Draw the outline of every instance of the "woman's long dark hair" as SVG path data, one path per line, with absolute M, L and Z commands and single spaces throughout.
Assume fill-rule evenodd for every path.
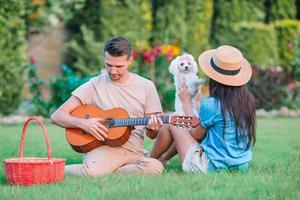
M 254 145 L 256 140 L 256 135 L 255 131 L 256 127 L 255 112 L 255 101 L 253 96 L 247 89 L 246 85 L 238 86 L 228 86 L 220 83 L 210 78 L 209 87 L 210 96 L 218 99 L 221 104 L 222 113 L 224 120 L 223 139 L 225 140 L 226 117 L 229 113 L 230 118 L 235 121 L 236 125 L 236 139 L 238 144 L 238 135 L 241 134 L 245 140 L 246 136 L 250 139 L 247 145 L 247 149 L 251 144 Z

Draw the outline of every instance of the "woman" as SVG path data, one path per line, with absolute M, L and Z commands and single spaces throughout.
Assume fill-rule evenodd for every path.
M 235 169 L 244 170 L 248 169 L 248 164 L 252 157 L 251 149 L 255 142 L 255 111 L 254 98 L 247 89 L 246 84 L 251 79 L 252 71 L 249 62 L 244 58 L 239 50 L 231 46 L 225 45 L 215 49 L 209 50 L 202 53 L 199 57 L 199 64 L 202 70 L 209 78 L 209 88 L 210 96 L 201 101 L 199 116 L 200 123 L 198 127 L 190 131 L 191 135 L 185 130 L 176 127 L 172 125 L 165 125 L 160 129 L 158 137 L 154 145 L 150 156 L 165 161 L 172 153 L 172 144 L 175 145 L 177 151 L 182 162 L 183 171 L 200 171 L 205 173 L 209 171 L 218 171 L 222 169 Z M 180 97 L 183 103 L 186 115 L 193 115 L 191 104 L 191 98 L 187 93 L 186 88 L 182 87 L 180 93 Z

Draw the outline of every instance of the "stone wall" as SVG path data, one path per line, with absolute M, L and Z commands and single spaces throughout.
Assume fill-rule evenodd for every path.
M 34 57 L 36 61 L 38 72 L 39 77 L 47 81 L 51 77 L 53 77 L 61 74 L 60 66 L 63 62 L 63 50 L 65 37 L 64 26 L 60 25 L 52 28 L 47 27 L 44 32 L 36 34 L 31 35 L 28 40 L 26 53 L 27 53 L 28 58 Z M 42 87 L 42 94 L 45 99 L 49 99 L 50 95 L 49 91 L 47 87 Z M 28 85 L 26 85 L 24 94 L 25 98 L 30 99 L 30 95 Z

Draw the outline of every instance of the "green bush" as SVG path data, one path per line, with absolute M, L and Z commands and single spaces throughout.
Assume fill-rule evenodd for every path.
M 274 66 L 278 63 L 278 56 L 276 36 L 273 25 L 268 25 L 261 23 L 257 23 L 253 22 L 251 23 L 242 23 L 236 26 L 235 34 L 236 40 L 231 43 L 239 48 L 243 52 L 244 56 L 248 59 L 251 64 L 259 65 L 265 68 L 267 67 Z
M 294 83 L 290 83 L 290 85 L 293 84 L 292 87 L 294 88 L 290 89 L 287 89 L 287 93 L 286 97 L 283 101 L 283 106 L 285 106 L 291 109 L 300 109 L 300 81 Z
M 279 55 L 280 59 L 279 64 L 283 66 L 291 68 L 290 67 L 292 66 L 293 58 L 293 52 L 295 48 L 299 50 L 300 50 L 299 44 L 300 38 L 300 21 L 298 20 L 279 20 L 274 22 L 277 38 L 278 47 Z
M 43 32 L 47 32 L 47 28 L 50 26 L 58 26 L 61 22 L 65 22 L 69 20 L 74 18 L 74 17 L 82 8 L 85 0 L 74 0 L 70 1 L 52 0 L 44 1 L 46 0 L 28 0 L 24 1 L 25 7 L 25 16 L 27 31 L 27 35 Z M 75 19 L 78 20 L 80 19 Z
M 154 44 L 162 44 L 169 43 L 178 45 L 182 50 L 190 53 L 195 56 L 199 55 L 201 51 L 208 49 L 210 47 L 209 43 L 210 35 L 210 27 L 212 16 L 213 1 L 211 0 L 207 1 L 201 0 L 196 1 L 192 0 L 178 0 L 174 1 L 170 0 L 165 1 L 153 0 L 153 31 L 152 29 L 153 36 L 153 40 Z
M 265 18 L 264 4 L 264 0 L 249 1 L 241 0 L 215 0 L 214 3 L 214 16 L 213 16 L 211 41 L 214 46 L 219 46 L 223 44 L 230 44 L 235 40 L 236 36 L 234 33 L 234 27 L 236 23 L 247 22 L 264 22 Z
M 188 52 L 197 58 L 201 52 L 210 48 L 209 40 L 210 38 L 211 21 L 213 12 L 213 0 L 203 0 L 199 1 L 190 0 L 186 0 L 186 19 L 185 19 L 187 26 L 187 33 L 185 37 L 187 38 L 186 42 L 182 48 L 183 50 Z
M 76 33 L 71 34 L 72 39 L 67 44 L 66 52 L 67 64 L 73 68 L 79 76 L 83 76 L 92 75 L 98 73 L 103 66 L 103 51 L 102 49 L 105 41 L 114 36 L 121 35 L 127 37 L 132 44 L 134 48 L 143 48 L 150 45 L 148 44 L 151 34 L 151 6 L 150 1 L 144 0 L 123 0 L 125 1 L 112 0 L 104 1 L 96 0 L 91 1 L 85 1 L 78 11 L 74 14 L 74 18 L 67 23 L 69 30 Z
M 153 30 L 152 28 L 153 42 L 156 43 L 167 43 L 176 44 L 182 46 L 186 43 L 187 26 L 186 21 L 186 5 L 185 1 L 181 0 L 167 0 L 163 1 L 157 0 L 153 1 Z
M 296 80 L 296 81 L 300 82 L 300 39 L 296 40 L 295 40 L 294 44 L 293 42 L 292 53 L 292 62 L 291 69 L 290 67 L 292 79 Z
M 73 63 L 72 67 L 76 72 L 79 76 L 84 76 L 96 74 L 100 72 L 104 65 L 103 44 L 102 42 L 97 41 L 95 37 L 94 32 L 88 29 L 83 25 L 82 24 L 81 30 L 82 36 L 82 40 L 81 42 L 75 39 L 73 39 L 68 43 L 66 47 L 69 61 L 66 62 L 69 63 Z M 72 61 L 69 60 L 71 59 Z
M 174 109 L 175 93 L 175 89 L 173 83 L 173 76 L 169 72 L 168 68 L 172 59 L 176 56 L 180 54 L 180 51 L 178 47 L 172 45 L 167 44 L 163 45 L 159 45 L 150 50 L 145 50 L 137 52 L 134 52 L 135 60 L 133 64 L 130 69 L 130 71 L 137 73 L 142 76 L 151 80 L 154 82 L 158 91 L 163 108 L 163 110 L 168 111 L 173 111 Z
M 58 76 L 54 78 L 50 79 L 50 85 L 51 95 L 51 101 L 53 109 L 56 109 L 70 97 L 72 92 L 78 87 L 89 80 L 92 76 L 88 76 L 82 77 L 76 76 L 72 69 L 70 68 L 66 65 L 62 65 L 62 70 L 64 74 L 64 76 Z
M 24 49 L 25 41 L 25 25 L 23 17 L 25 12 L 24 5 L 23 1 L 10 1 L 9 3 L 5 0 L 1 0 L 0 3 L 1 4 L 0 11 L 0 50 L 1 48 L 0 60 L 0 113 L 5 114 L 9 114 L 16 110 L 20 102 L 23 86 L 23 72 L 25 64 L 25 47 Z
M 52 78 L 49 80 L 44 80 L 38 77 L 37 72 L 37 67 L 35 63 L 31 63 L 28 67 L 28 78 L 30 90 L 32 97 L 33 108 L 29 111 L 31 114 L 40 115 L 47 117 L 49 117 L 53 111 L 54 111 L 68 99 L 71 95 L 72 91 L 90 79 L 92 77 L 82 77 L 84 78 L 79 77 L 74 74 L 73 70 L 66 65 L 62 65 L 62 71 L 64 74 L 64 76 L 59 76 Z M 49 82 L 51 97 L 49 101 L 42 98 L 41 91 L 41 87 L 46 85 L 45 82 Z
M 34 58 L 31 58 L 31 62 L 28 66 L 27 68 L 28 70 L 28 76 L 29 90 L 32 97 L 31 101 L 34 106 L 33 110 L 30 110 L 29 113 L 30 114 L 46 116 L 51 116 L 47 114 L 51 113 L 52 105 L 50 101 L 47 101 L 42 98 L 41 87 L 45 85 L 45 81 L 37 76 L 37 68 L 35 64 L 36 62 Z
M 149 40 L 151 36 L 151 25 L 152 21 L 151 8 L 151 4 L 149 0 L 121 0 L 123 1 L 115 0 L 108 0 L 104 1 L 101 1 L 101 14 L 100 25 L 99 29 L 101 30 L 102 41 L 105 41 L 109 38 L 113 36 L 120 35 L 127 37 L 132 44 L 134 48 L 142 48 L 149 45 Z
M 275 20 L 288 19 L 295 19 L 296 17 L 296 9 L 297 11 L 295 0 L 267 0 L 266 3 L 266 22 L 271 22 Z
M 84 43 L 83 38 L 82 26 L 86 27 L 86 29 L 91 30 L 97 41 L 101 39 L 100 17 L 101 18 L 100 6 L 101 0 L 77 0 L 67 1 L 55 0 L 57 5 L 58 4 L 62 6 L 60 7 L 63 7 L 66 13 L 66 10 L 72 13 L 71 17 L 66 21 L 67 27 L 70 32 L 72 39 L 73 39 L 80 43 Z M 67 4 L 71 4 L 73 6 L 71 6 Z M 68 9 L 65 8 L 67 7 Z
M 168 69 L 169 65 L 170 65 L 170 61 L 167 60 L 165 56 L 158 56 L 155 63 L 156 67 L 155 76 L 154 82 L 158 91 L 163 109 L 166 111 L 174 111 L 175 95 L 175 87 L 173 84 L 173 77 L 170 73 Z
M 285 78 L 283 70 L 281 67 L 268 69 L 263 69 L 258 66 L 253 66 L 253 74 L 252 79 L 250 82 L 248 86 L 250 91 L 251 91 L 255 98 L 256 104 L 256 108 L 260 109 L 262 108 L 266 110 L 277 109 L 278 109 L 283 105 L 284 101 L 287 97 L 287 91 L 285 88 Z

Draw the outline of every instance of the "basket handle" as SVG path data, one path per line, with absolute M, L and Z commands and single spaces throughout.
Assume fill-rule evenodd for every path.
M 48 137 L 48 134 L 45 125 L 43 123 L 42 119 L 38 117 L 34 116 L 30 117 L 28 117 L 25 121 L 22 132 L 21 140 L 20 144 L 20 148 L 19 157 L 21 158 L 23 157 L 24 141 L 26 133 L 26 130 L 29 123 L 33 120 L 37 122 L 42 127 L 46 143 L 47 147 L 48 156 L 48 160 L 52 160 L 50 144 Z

